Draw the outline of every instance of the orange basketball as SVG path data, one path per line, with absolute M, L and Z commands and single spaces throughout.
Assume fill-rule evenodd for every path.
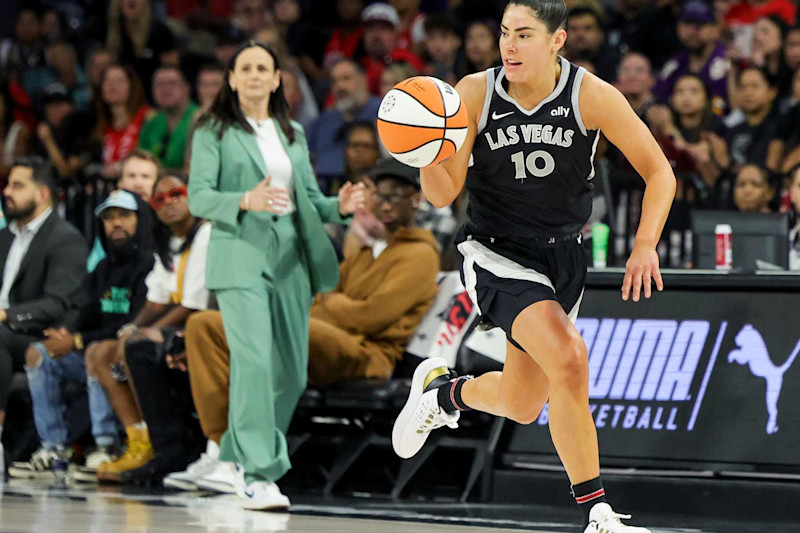
M 392 156 L 404 164 L 418 168 L 433 165 L 455 154 L 464 143 L 467 133 L 467 111 L 457 91 L 450 85 L 434 77 L 419 76 L 410 78 L 399 83 L 385 95 L 379 108 L 377 126 L 382 143 Z

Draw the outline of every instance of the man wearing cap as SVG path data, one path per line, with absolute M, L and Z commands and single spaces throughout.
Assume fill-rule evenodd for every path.
M 95 379 L 88 379 L 84 358 L 84 349 L 94 342 L 115 338 L 116 331 L 124 324 L 130 321 L 144 304 L 146 293 L 145 279 L 153 265 L 151 211 L 139 197 L 127 191 L 116 190 L 95 211 L 101 243 L 107 254 L 84 283 L 86 298 L 83 305 L 77 306 L 75 319 L 61 322 L 74 325 L 48 328 L 44 332 L 45 340 L 30 345 L 25 355 L 28 379 L 33 403 L 34 419 L 42 446 L 28 461 L 11 464 L 8 475 L 24 478 L 48 476 L 55 459 L 68 460 L 71 433 L 66 418 L 67 405 L 62 390 L 66 381 L 88 384 L 91 430 L 98 450 L 88 456 L 84 467 L 74 472 L 76 480 L 93 480 L 95 470 L 101 462 L 112 458 L 115 453 L 118 437 L 116 418 L 100 385 Z
M 717 22 L 712 7 L 700 0 L 690 0 L 683 7 L 678 20 L 677 31 L 679 39 L 684 49 L 673 56 L 663 65 L 654 93 L 659 101 L 666 104 L 671 96 L 675 83 L 679 77 L 687 73 L 695 74 L 704 80 L 710 91 L 714 111 L 720 114 L 726 110 L 728 74 L 730 67 L 730 63 L 726 56 L 725 46 L 719 41 L 721 28 Z
M 346 258 L 340 267 L 340 283 L 335 291 L 319 295 L 311 309 L 309 358 L 309 383 L 316 386 L 325 386 L 343 379 L 368 377 L 389 378 L 406 345 L 433 302 L 437 291 L 436 279 L 440 262 L 438 246 L 432 232 L 416 227 L 415 216 L 422 200 L 417 170 L 387 158 L 370 174 L 375 186 L 370 203 L 372 214 L 385 226 L 385 235 Z
M 380 83 L 381 75 L 385 66 L 394 62 L 407 62 L 419 73 L 424 67 L 424 62 L 411 52 L 399 46 L 401 23 L 396 9 L 391 5 L 381 2 L 370 4 L 363 12 L 361 17 L 364 24 L 364 31 L 363 42 L 365 54 L 362 60 L 362 64 L 366 72 L 370 92 L 375 95 L 380 94 Z

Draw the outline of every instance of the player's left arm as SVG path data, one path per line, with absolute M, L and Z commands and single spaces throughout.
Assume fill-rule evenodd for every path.
M 579 100 L 581 115 L 587 129 L 599 129 L 622 152 L 646 183 L 639 224 L 632 253 L 626 265 L 626 271 L 622 287 L 622 299 L 627 301 L 632 291 L 634 302 L 638 301 L 643 288 L 645 298 L 651 297 L 651 284 L 654 280 L 658 291 L 664 290 L 659 267 L 659 259 L 656 248 L 672 204 L 676 188 L 675 176 L 669 163 L 651 132 L 635 113 L 625 98 L 617 89 L 588 72 L 583 79 Z

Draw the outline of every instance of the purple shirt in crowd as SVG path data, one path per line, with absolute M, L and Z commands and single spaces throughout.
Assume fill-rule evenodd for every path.
M 711 93 L 713 109 L 717 112 L 725 110 L 727 106 L 727 77 L 730 67 L 730 63 L 726 56 L 724 44 L 717 43 L 710 59 L 698 74 L 706 83 Z M 684 50 L 671 57 L 664 65 L 659 76 L 654 92 L 658 100 L 663 103 L 668 103 L 677 79 L 684 74 L 689 73 L 690 55 L 689 51 Z

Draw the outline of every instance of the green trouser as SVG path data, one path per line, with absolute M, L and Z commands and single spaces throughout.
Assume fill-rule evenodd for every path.
M 310 305 L 312 301 L 309 277 L 292 216 L 278 217 L 265 237 L 265 248 L 271 262 L 259 285 L 247 288 L 218 290 L 217 296 L 231 357 L 230 378 L 229 426 L 222 438 L 220 460 L 238 462 L 244 467 L 247 481 L 277 481 L 291 468 L 285 435 L 297 403 L 305 388 L 307 379 Z

